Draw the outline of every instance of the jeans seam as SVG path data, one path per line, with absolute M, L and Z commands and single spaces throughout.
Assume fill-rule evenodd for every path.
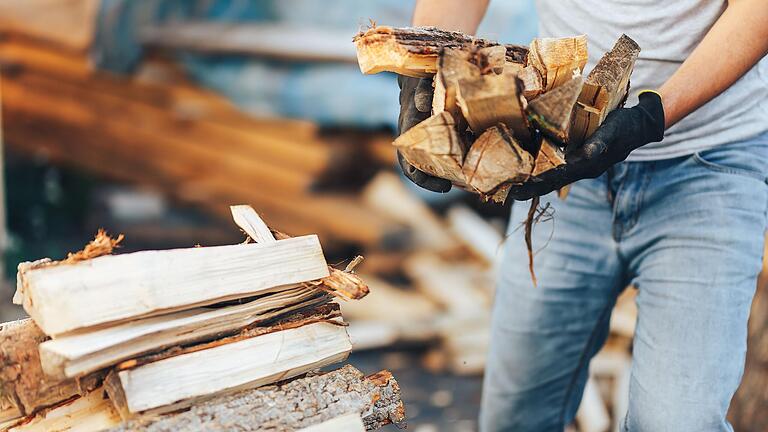
M 606 317 L 607 314 L 611 312 L 613 302 L 609 300 L 602 310 L 599 318 L 596 322 L 587 341 L 582 350 L 577 367 L 572 375 L 571 380 L 566 390 L 566 393 L 563 400 L 559 420 L 560 426 L 565 427 L 565 414 L 566 408 L 576 385 L 580 371 L 582 370 L 585 365 L 589 350 L 593 345 L 600 325 Z
M 694 161 L 701 166 L 712 171 L 728 174 L 738 175 L 758 180 L 763 182 L 768 183 L 768 177 L 758 172 L 747 169 L 732 168 L 719 164 L 711 162 L 703 158 L 699 152 L 693 154 Z

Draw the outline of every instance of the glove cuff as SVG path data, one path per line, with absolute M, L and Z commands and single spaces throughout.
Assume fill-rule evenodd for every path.
M 637 106 L 643 111 L 643 121 L 647 124 L 642 128 L 646 135 L 646 142 L 658 142 L 662 140 L 664 136 L 665 126 L 665 115 L 661 95 L 657 92 L 653 90 L 642 90 L 638 96 L 639 102 Z

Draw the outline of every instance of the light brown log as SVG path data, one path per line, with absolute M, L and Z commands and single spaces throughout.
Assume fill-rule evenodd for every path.
M 447 111 L 436 114 L 420 123 L 398 137 L 393 143 L 409 163 L 420 170 L 437 177 L 447 179 L 460 184 L 464 184 L 464 176 L 461 167 L 465 153 L 464 145 L 461 140 L 457 131 L 453 117 Z
M 4 405 L 11 405 L 18 410 L 19 415 L 26 416 L 70 398 L 83 394 L 97 387 L 103 375 L 93 374 L 77 380 L 48 378 L 43 372 L 38 351 L 39 344 L 48 338 L 30 319 L 4 323 L 0 328 L 0 395 Z
M 446 31 L 431 27 L 397 28 L 385 26 L 377 26 L 360 33 L 353 38 L 357 49 L 357 56 L 361 71 L 366 74 L 373 74 L 385 71 L 394 72 L 403 75 L 415 77 L 426 77 L 431 76 L 437 72 L 437 59 L 441 48 L 451 48 L 468 50 L 500 45 L 499 43 L 474 37 L 458 32 Z M 512 45 L 505 45 L 507 60 L 524 64 L 527 53 L 527 48 Z
M 22 36 L 76 52 L 87 52 L 94 38 L 96 31 L 99 2 L 95 0 L 2 0 L 0 4 L 0 34 L 10 34 Z
M 546 139 L 542 139 L 541 146 L 535 160 L 535 166 L 532 175 L 537 176 L 544 172 L 565 164 L 565 157 L 562 150 L 557 146 L 553 144 Z
M 499 123 L 503 123 L 520 139 L 526 139 L 530 136 L 527 119 L 525 113 L 526 102 L 522 95 L 524 88 L 524 82 L 512 71 L 506 71 L 501 75 L 492 74 L 482 75 L 478 77 L 459 79 L 456 94 L 458 104 L 471 129 L 477 134 L 481 134 L 487 129 Z
M 536 68 L 542 78 L 543 92 L 547 92 L 572 78 L 575 69 L 580 75 L 588 59 L 587 52 L 587 40 L 585 35 L 562 38 L 536 38 L 531 42 L 528 57 L 528 63 Z
M 291 315 L 268 326 L 249 328 L 236 335 L 201 344 L 175 348 L 121 363 L 105 378 L 105 387 L 115 407 L 124 419 L 142 414 L 171 412 L 220 395 L 246 388 L 254 388 L 305 373 L 310 370 L 344 360 L 352 347 L 341 319 L 338 304 L 321 306 Z M 152 388 L 165 388 L 163 393 L 153 392 Z
M 571 117 L 577 100 L 582 89 L 583 83 L 581 76 L 577 76 L 569 81 L 540 96 L 529 104 L 526 110 L 531 121 L 537 125 L 542 133 L 554 139 L 560 143 L 564 144 L 569 141 L 569 131 L 571 123 Z
M 573 136 L 571 141 L 575 144 L 580 144 L 595 131 L 611 111 L 623 105 L 627 95 L 630 77 L 640 50 L 639 45 L 626 35 L 622 35 L 617 41 L 611 51 L 605 54 L 590 73 L 584 83 L 573 118 Z
M 519 77 L 523 80 L 524 86 L 524 90 L 523 95 L 527 101 L 531 101 L 541 94 L 543 90 L 543 85 L 541 76 L 535 67 L 531 65 L 522 68 L 517 64 L 513 63 L 509 63 L 508 68 L 517 71 Z
M 354 367 L 348 365 L 332 372 L 311 375 L 276 385 L 240 392 L 198 404 L 186 411 L 157 417 L 133 420 L 108 431 L 113 432 L 190 432 L 204 430 L 236 430 L 246 432 L 289 432 L 319 423 L 340 415 L 354 412 L 361 414 L 366 430 L 374 430 L 392 423 L 402 427 L 405 425 L 405 409 L 401 399 L 399 385 L 387 370 L 366 377 Z
M 99 388 L 83 396 L 73 398 L 29 417 L 19 420 L 10 426 L 9 432 L 96 432 L 116 426 L 121 423 L 120 417 L 106 397 L 103 388 Z
M 479 77 L 481 73 L 479 68 L 474 64 L 469 61 L 469 53 L 466 51 L 448 48 L 441 50 L 438 60 L 437 67 L 437 72 L 434 79 L 434 92 L 432 109 L 434 114 L 444 111 L 450 112 L 456 118 L 461 115 L 461 111 L 457 104 L 456 97 L 456 93 L 459 79 L 471 77 Z
M 529 178 L 534 167 L 534 157 L 520 146 L 502 123 L 487 130 L 478 138 L 468 152 L 463 169 L 467 184 L 471 188 L 483 194 L 490 193 L 503 183 L 508 182 L 523 182 Z

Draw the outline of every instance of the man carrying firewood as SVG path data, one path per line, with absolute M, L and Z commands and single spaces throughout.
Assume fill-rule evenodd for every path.
M 628 285 L 636 286 L 639 315 L 634 340 L 628 411 L 620 424 L 623 431 L 730 431 L 727 409 L 742 377 L 746 347 L 747 320 L 761 262 L 768 211 L 768 58 L 768 3 L 764 0 L 601 1 L 597 0 L 537 0 L 541 37 L 559 37 L 586 34 L 589 40 L 589 70 L 623 32 L 638 42 L 642 50 L 635 67 L 627 107 L 610 113 L 603 124 L 581 147 L 568 149 L 565 164 L 511 190 L 509 197 L 522 201 L 538 196 L 552 211 L 553 227 L 542 223 L 534 231 L 533 246 L 541 248 L 534 261 L 539 284 L 534 287 L 528 272 L 528 260 L 520 224 L 527 212 L 514 211 L 499 278 L 481 412 L 481 428 L 485 431 L 560 431 L 574 419 L 587 378 L 590 359 L 606 341 L 611 310 L 619 293 Z M 486 11 L 488 0 L 418 0 L 412 24 L 474 34 Z M 400 133 L 428 117 L 433 91 L 430 80 L 400 77 Z M 447 192 L 452 184 L 414 169 L 399 157 L 405 173 L 414 183 L 435 192 Z M 550 193 L 572 182 L 571 192 L 564 202 Z

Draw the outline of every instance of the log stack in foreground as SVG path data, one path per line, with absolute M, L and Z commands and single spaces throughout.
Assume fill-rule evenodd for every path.
M 250 206 L 233 206 L 234 221 L 248 234 L 248 242 L 239 245 L 141 252 L 118 255 L 110 254 L 122 238 L 112 239 L 102 232 L 83 250 L 61 261 L 42 260 L 19 265 L 17 300 L 33 319 L 4 325 L 0 331 L 3 344 L 0 354 L 1 426 L 18 431 L 41 430 L 69 430 L 76 424 L 79 430 L 198 430 L 207 428 L 249 430 L 296 430 L 331 420 L 327 428 L 337 424 L 364 424 L 368 430 L 405 420 L 396 382 L 387 371 L 366 378 L 351 368 L 291 381 L 276 388 L 249 390 L 293 378 L 346 359 L 352 347 L 336 297 L 354 301 L 368 294 L 368 287 L 354 273 L 329 268 L 316 236 L 290 237 L 271 231 Z M 356 413 L 357 419 L 333 418 Z
M 629 81 L 640 47 L 624 34 L 584 80 L 581 74 L 587 61 L 587 42 L 585 36 L 534 39 L 528 49 L 428 27 L 414 28 L 396 28 L 377 26 L 354 37 L 361 71 L 366 74 L 388 71 L 421 78 L 434 77 L 433 116 L 396 138 L 394 144 L 410 164 L 427 173 L 450 180 L 455 185 L 477 193 L 487 199 L 504 202 L 510 184 L 518 184 L 565 164 L 564 150 L 567 145 L 579 145 L 596 130 L 610 111 L 622 106 L 627 96 Z

